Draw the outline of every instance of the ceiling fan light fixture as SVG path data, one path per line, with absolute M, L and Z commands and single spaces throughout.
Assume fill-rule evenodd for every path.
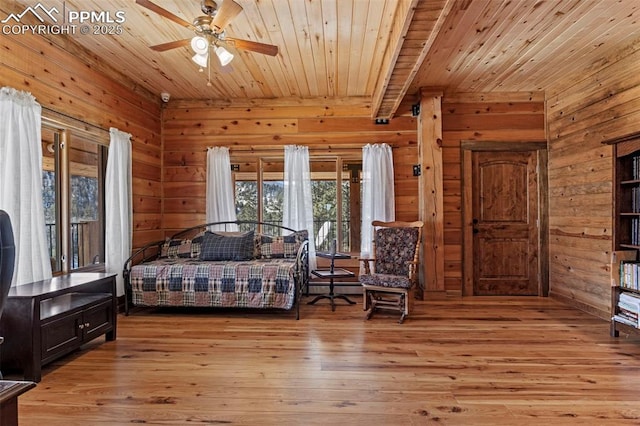
M 191 46 L 193 51 L 197 54 L 202 55 L 206 55 L 208 51 L 209 45 L 209 43 L 207 39 L 203 37 L 199 36 L 196 36 L 191 39 Z
M 233 60 L 234 57 L 235 56 L 223 47 L 221 46 L 215 46 L 214 50 L 222 66 L 226 66 L 227 65 Z
M 207 53 L 203 54 L 196 53 L 192 58 L 193 61 L 202 68 L 206 68 L 207 66 L 208 59 L 208 55 Z

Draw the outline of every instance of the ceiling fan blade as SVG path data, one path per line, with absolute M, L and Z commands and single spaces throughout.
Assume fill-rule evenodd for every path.
M 234 17 L 238 15 L 244 9 L 239 4 L 232 0 L 223 0 L 222 4 L 216 13 L 212 23 L 212 27 L 214 28 L 214 32 L 218 33 L 222 31 Z
M 223 40 L 230 45 L 239 49 L 247 50 L 271 56 L 276 56 L 278 53 L 278 46 L 262 43 L 247 40 L 237 39 L 227 37 Z
M 185 40 L 180 40 L 169 42 L 162 44 L 151 46 L 150 47 L 151 49 L 155 51 L 162 52 L 176 48 L 186 46 L 190 44 L 191 40 L 189 39 L 183 39 Z
M 195 27 L 190 23 L 172 13 L 165 9 L 147 0 L 136 0 L 137 4 L 150 10 L 163 17 L 192 30 L 195 30 Z

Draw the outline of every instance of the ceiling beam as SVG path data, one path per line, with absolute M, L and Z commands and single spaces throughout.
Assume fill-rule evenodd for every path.
M 397 60 L 403 46 L 403 42 L 412 20 L 418 0 L 403 0 L 399 2 L 395 12 L 394 20 L 388 45 L 385 50 L 382 65 L 372 98 L 372 118 L 379 118 L 378 112 L 383 99 L 388 89 L 389 83 L 395 68 Z
M 403 18 L 400 5 L 396 17 L 397 27 L 402 23 L 401 37 L 397 38 L 398 34 L 394 35 L 385 54 L 384 78 L 379 83 L 373 96 L 372 107 L 372 118 L 392 118 L 416 75 L 454 4 L 455 0 L 422 0 L 417 2 L 411 1 L 411 11 L 406 11 Z M 391 63 L 386 63 L 388 51 L 391 59 Z

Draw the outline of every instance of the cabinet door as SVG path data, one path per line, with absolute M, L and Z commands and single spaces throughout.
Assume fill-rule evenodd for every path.
M 82 312 L 75 312 L 52 321 L 43 324 L 41 329 L 42 343 L 41 347 L 42 359 L 43 364 L 53 359 L 62 354 L 67 353 L 78 347 L 81 343 L 83 334 L 80 325 L 82 322 Z
M 112 307 L 112 301 L 110 299 L 86 309 L 83 312 L 83 319 L 82 328 L 84 333 L 83 340 L 88 341 L 93 339 L 111 330 L 113 326 L 113 317 L 114 313 Z

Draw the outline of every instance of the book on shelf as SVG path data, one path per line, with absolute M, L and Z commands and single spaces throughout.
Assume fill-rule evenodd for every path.
M 618 315 L 619 315 L 627 319 L 636 323 L 638 323 L 638 313 L 636 312 L 630 311 L 620 308 L 619 309 Z
M 616 313 L 613 318 L 616 321 L 638 328 L 640 328 L 640 295 L 625 292 L 620 294 L 618 299 Z
M 636 180 L 640 179 L 640 155 L 636 155 L 632 157 L 632 171 L 631 169 L 632 175 L 632 180 Z
M 640 307 L 640 295 L 636 295 L 631 293 L 625 292 L 620 294 L 619 298 L 619 302 L 621 302 L 634 307 Z
M 635 290 L 640 290 L 640 261 L 620 261 L 620 287 L 623 288 Z
M 611 252 L 610 263 L 610 269 L 611 285 L 614 287 L 620 287 L 621 275 L 621 270 L 620 266 L 622 261 L 632 261 L 636 260 L 637 256 L 637 250 L 616 250 Z
M 639 328 L 638 322 L 623 316 L 620 314 L 616 314 L 611 318 L 615 321 L 637 328 Z

